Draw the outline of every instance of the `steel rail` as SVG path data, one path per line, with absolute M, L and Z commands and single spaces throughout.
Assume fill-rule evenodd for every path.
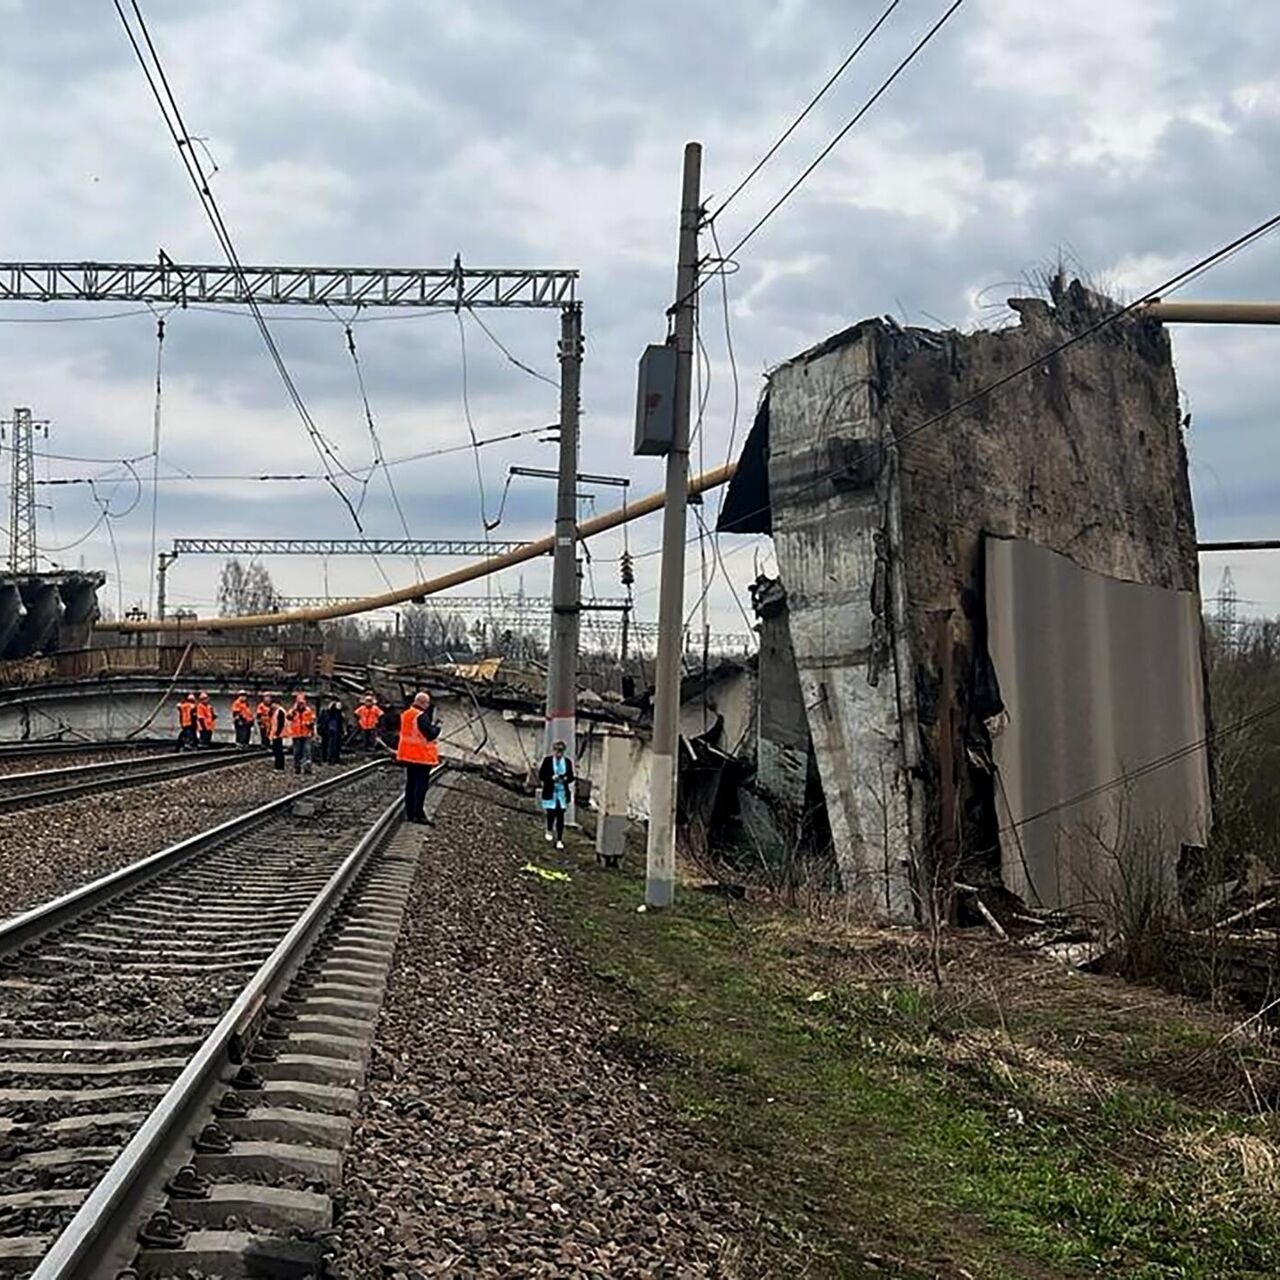
M 43 779 L 55 780 L 64 776 L 102 775 L 111 770 L 132 771 L 179 763 L 192 763 L 196 758 L 221 760 L 233 757 L 243 760 L 252 758 L 248 753 L 229 746 L 202 749 L 197 753 L 178 753 L 170 742 L 168 755 L 156 760 L 155 756 L 137 757 L 79 765 L 69 765 L 0 775 L 0 785 Z
M 342 786 L 385 765 L 387 761 L 377 760 L 286 795 L 170 846 L 45 903 L 0 923 L 0 956 L 31 943 L 123 893 L 134 889 L 156 876 L 180 865 L 192 856 L 215 846 L 228 836 L 243 833 L 288 807 L 297 799 L 316 796 Z
M 150 749 L 158 750 L 174 748 L 174 737 L 162 739 L 140 739 L 89 741 L 68 741 L 60 739 L 32 740 L 13 742 L 0 742 L 0 761 L 43 755 L 69 755 L 116 749 L 128 751 Z
M 98 770 L 125 770 L 119 777 L 94 776 L 79 782 L 65 781 L 9 795 L 0 794 L 0 813 L 51 803 L 78 796 L 106 793 L 183 777 L 247 762 L 251 757 L 241 752 L 219 751 L 180 761 L 170 760 L 159 762 L 148 760 L 109 762 L 77 768 L 0 776 L 0 790 L 16 779 L 29 780 L 36 777 L 51 778 L 71 773 L 79 775 Z
M 284 991 L 315 940 L 398 815 L 403 801 L 398 797 L 390 802 L 248 983 L 47 1252 L 30 1280 L 94 1280 L 112 1275 L 137 1252 L 136 1225 L 144 1219 L 172 1165 L 186 1162 L 177 1153 L 204 1124 L 217 1092 L 226 1086 L 221 1076 L 243 1060 L 246 1040 L 270 1002 Z M 364 773 L 377 763 L 352 773 Z

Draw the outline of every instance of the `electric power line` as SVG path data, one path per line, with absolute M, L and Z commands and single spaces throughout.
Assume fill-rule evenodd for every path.
M 827 145 L 737 242 L 727 255 L 730 260 L 752 239 L 818 167 L 844 138 L 867 114 L 963 4 L 965 0 L 953 0 L 949 7 L 900 62 L 864 104 L 836 134 Z M 701 288 L 702 280 L 694 288 Z
M 718 217 L 749 184 L 786 142 L 858 56 L 900 4 L 902 0 L 891 0 L 891 2 L 824 84 L 772 145 L 720 204 L 712 218 Z

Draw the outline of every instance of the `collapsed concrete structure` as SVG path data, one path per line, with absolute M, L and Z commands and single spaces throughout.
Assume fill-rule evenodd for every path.
M 1107 892 L 1127 832 L 1160 829 L 1159 875 L 1171 883 L 1181 848 L 1207 840 L 1210 797 L 1195 528 L 1170 343 L 1159 323 L 1132 315 L 1098 327 L 1117 307 L 1078 284 L 1058 280 L 1048 297 L 1013 301 L 1020 325 L 987 333 L 932 332 L 875 318 L 846 330 L 773 371 L 722 512 L 721 531 L 771 533 L 782 582 L 756 594 L 762 620 L 759 782 L 798 801 L 812 752 L 844 886 L 890 919 L 922 918 L 935 909 L 957 872 L 996 877 L 1033 904 L 1080 906 Z M 794 660 L 793 689 L 777 672 Z

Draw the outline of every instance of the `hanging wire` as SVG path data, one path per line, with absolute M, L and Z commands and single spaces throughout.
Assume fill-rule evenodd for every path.
M 558 391 L 559 387 L 558 381 L 539 371 L 515 356 L 497 336 L 470 304 L 466 304 L 465 308 L 468 314 L 506 359 L 513 365 L 532 377 L 552 387 Z
M 382 470 L 392 502 L 406 540 L 412 541 L 413 537 L 390 470 L 387 465 L 368 395 L 361 361 L 357 349 L 353 324 L 348 320 L 344 328 L 348 348 L 353 364 L 373 453 L 372 465 L 362 484 L 359 511 L 363 506 L 369 483 L 378 469 Z M 412 559 L 419 582 L 426 577 L 420 558 L 415 554 Z

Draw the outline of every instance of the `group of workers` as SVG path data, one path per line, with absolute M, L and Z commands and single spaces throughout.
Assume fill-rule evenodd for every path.
M 262 745 L 271 749 L 275 770 L 285 770 L 287 740 L 295 774 L 311 773 L 314 741 L 319 738 L 321 763 L 336 764 L 349 735 L 342 702 L 334 697 L 317 713 L 301 690 L 289 702 L 270 693 L 262 694 L 256 706 L 251 706 L 247 692 L 241 690 L 229 707 L 237 746 L 249 747 L 255 725 Z M 441 732 L 429 692 L 418 691 L 400 714 L 394 758 L 405 768 L 404 813 L 408 823 L 427 824 L 425 804 L 433 771 L 440 762 L 438 740 Z M 546 823 L 545 839 L 563 850 L 565 822 L 576 778 L 564 741 L 556 741 L 538 769 L 540 800 Z M 217 714 L 207 692 L 189 693 L 178 703 L 179 750 L 212 747 Z M 355 708 L 355 732 L 365 753 L 378 749 L 385 712 L 372 693 L 366 693 Z
M 349 737 L 347 717 L 340 699 L 331 699 L 317 712 L 303 692 L 294 693 L 291 701 L 268 692 L 261 695 L 255 707 L 250 702 L 247 691 L 240 691 L 229 707 L 236 746 L 249 748 L 256 727 L 261 745 L 271 749 L 275 769 L 285 770 L 287 741 L 296 773 L 310 773 L 317 746 L 319 763 L 338 764 Z M 178 750 L 192 750 L 211 747 L 218 715 L 207 692 L 186 694 L 177 704 Z M 365 752 L 374 752 L 379 744 L 381 723 L 385 713 L 371 692 L 363 697 L 354 711 L 358 743 Z

